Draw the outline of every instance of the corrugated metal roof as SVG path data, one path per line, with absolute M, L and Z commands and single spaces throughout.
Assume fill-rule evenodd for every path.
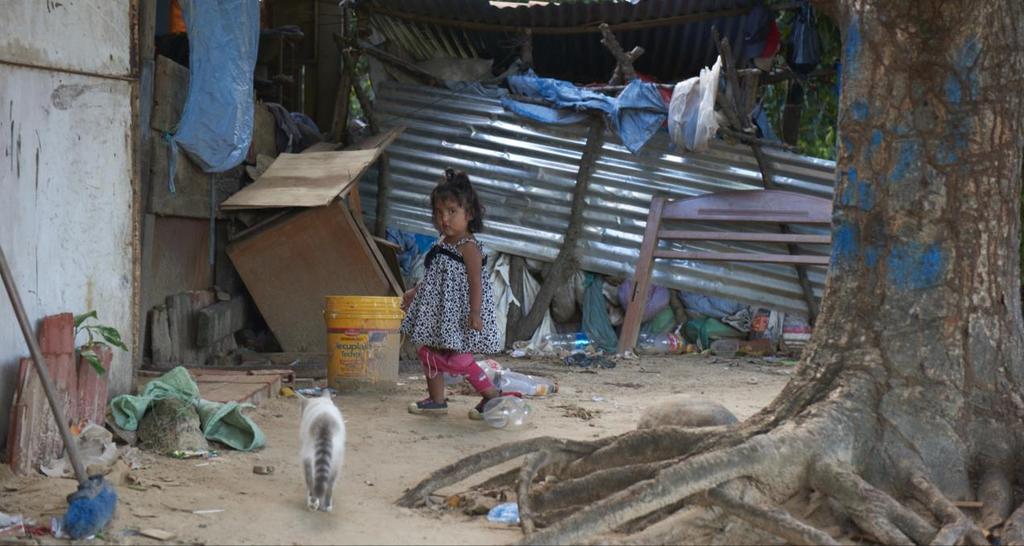
M 484 243 L 500 251 L 550 261 L 556 256 L 569 222 L 571 194 L 586 135 L 585 126 L 566 127 L 534 124 L 505 111 L 496 99 L 422 86 L 387 83 L 379 88 L 376 109 L 384 126 L 404 125 L 408 127 L 389 149 L 391 179 L 391 223 L 401 229 L 433 235 L 427 196 L 447 165 L 467 171 L 487 208 Z M 615 136 L 608 135 L 587 194 L 581 248 L 581 265 L 584 270 L 621 277 L 633 274 L 651 198 L 656 194 L 681 197 L 732 189 L 761 189 L 760 173 L 749 148 L 715 142 L 705 154 L 679 153 L 671 150 L 666 133 L 661 132 L 637 155 L 629 153 Z M 658 284 L 806 315 L 806 307 L 794 268 L 782 265 L 670 261 L 658 260 L 653 279 Z M 781 188 L 831 198 L 834 179 L 834 162 L 766 149 L 777 183 Z M 366 214 L 372 218 L 376 199 L 376 174 L 370 171 L 361 181 L 360 192 Z M 818 298 L 823 288 L 825 268 L 811 267 L 808 274 Z M 721 250 L 728 248 L 771 248 L 767 245 L 709 244 L 700 248 Z M 811 233 L 815 230 L 794 228 L 794 232 Z
M 717 28 L 722 36 L 729 37 L 736 55 L 740 55 L 746 14 L 752 6 L 762 4 L 762 0 L 642 0 L 635 4 L 627 2 L 569 3 L 512 8 L 496 8 L 485 0 L 375 0 L 367 5 L 372 12 L 371 24 L 387 37 L 421 60 L 437 56 L 492 58 L 499 71 L 518 56 L 520 39 L 517 33 L 464 29 L 451 26 L 451 21 L 534 29 L 534 66 L 538 74 L 583 83 L 607 80 L 615 64 L 613 57 L 600 42 L 601 34 L 593 31 L 602 21 L 611 25 L 652 23 L 672 17 L 703 17 L 710 14 L 713 18 L 696 21 L 671 23 L 639 29 L 616 31 L 616 37 L 626 51 L 640 45 L 647 51 L 635 63 L 636 70 L 666 82 L 674 82 L 697 74 L 702 67 L 712 65 L 718 52 L 712 38 L 712 28 Z M 592 30 L 575 34 L 546 34 L 585 26 Z M 415 20 L 409 15 L 428 20 Z

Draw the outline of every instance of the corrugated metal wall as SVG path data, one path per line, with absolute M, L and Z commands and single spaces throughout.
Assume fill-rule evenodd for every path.
M 468 172 L 487 208 L 485 244 L 501 251 L 549 261 L 556 256 L 569 220 L 571 194 L 585 139 L 585 126 L 563 127 L 530 123 L 505 111 L 497 100 L 469 92 L 456 92 L 421 86 L 385 83 L 379 91 L 376 108 L 385 126 L 406 125 L 406 131 L 389 149 L 392 181 L 391 224 L 405 230 L 434 235 L 426 198 L 446 165 Z M 637 258 L 651 198 L 657 194 L 682 197 L 732 189 L 761 189 L 761 176 L 749 147 L 715 143 L 706 154 L 681 154 L 671 150 L 666 134 L 660 133 L 637 155 L 628 152 L 615 135 L 608 135 L 586 198 L 581 266 L 588 271 L 617 276 L 631 276 Z M 658 260 L 654 275 L 657 284 L 806 315 L 806 307 L 795 271 L 791 266 Z M 834 162 L 768 150 L 776 184 L 786 189 L 830 198 L 834 181 Z M 371 171 L 361 181 L 360 190 L 367 216 L 373 217 L 376 199 L 376 174 Z M 825 268 L 811 267 L 808 274 L 818 298 L 823 288 Z M 699 246 L 708 249 L 759 247 L 723 243 Z
M 129 347 L 136 345 L 133 317 L 134 231 L 132 172 L 132 15 L 137 7 L 131 0 L 80 0 L 73 2 L 9 0 L 0 3 L 0 155 L 0 220 L 0 238 L 31 322 L 50 314 L 97 310 L 101 323 L 116 327 Z M 19 359 L 29 355 L 6 294 L 0 296 L 0 445 L 5 437 Z M 133 368 L 130 354 L 116 349 L 110 377 L 112 394 L 125 393 L 131 386 Z

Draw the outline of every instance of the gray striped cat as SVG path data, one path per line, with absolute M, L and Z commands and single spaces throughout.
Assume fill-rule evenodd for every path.
M 300 455 L 303 466 L 307 490 L 307 506 L 310 510 L 331 512 L 333 490 L 343 462 L 346 437 L 346 430 L 342 414 L 332 401 L 330 391 L 325 388 L 321 396 L 314 398 L 302 398 L 302 415 L 300 427 Z

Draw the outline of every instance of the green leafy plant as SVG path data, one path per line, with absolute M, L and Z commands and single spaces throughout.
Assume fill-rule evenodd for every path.
M 113 327 L 101 324 L 85 324 L 90 319 L 98 320 L 97 312 L 93 310 L 86 313 L 74 316 L 75 336 L 76 341 L 81 332 L 85 331 L 88 337 L 87 342 L 77 347 L 80 356 L 88 362 L 99 375 L 106 373 L 101 361 L 94 348 L 97 344 L 105 343 L 119 348 L 125 351 L 128 350 L 121 338 L 119 331 Z M 97 341 L 96 336 L 101 337 L 103 341 Z

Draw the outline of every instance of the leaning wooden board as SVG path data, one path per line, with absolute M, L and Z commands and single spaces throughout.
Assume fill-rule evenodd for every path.
M 193 369 L 188 370 L 199 387 L 201 399 L 223 403 L 233 401 L 256 404 L 266 399 L 275 397 L 281 388 L 282 380 L 291 381 L 295 375 L 289 370 L 262 370 L 258 372 Z M 148 382 L 163 374 L 141 372 L 138 381 L 138 392 L 142 391 Z

